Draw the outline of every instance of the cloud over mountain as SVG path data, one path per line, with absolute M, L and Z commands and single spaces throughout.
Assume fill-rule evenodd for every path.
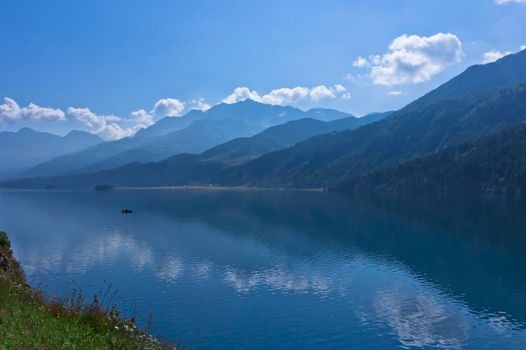
M 155 104 L 153 111 L 154 114 L 159 117 L 166 117 L 164 116 L 176 117 L 181 116 L 185 106 L 185 103 L 178 100 L 174 98 L 167 98 L 161 99 Z
M 14 99 L 5 96 L 4 103 L 0 105 L 0 125 L 9 123 L 11 129 L 24 126 L 23 121 L 33 120 L 50 121 L 54 120 L 67 121 L 76 127 L 97 135 L 106 140 L 115 140 L 125 137 L 132 136 L 137 132 L 154 124 L 157 120 L 167 117 L 180 117 L 190 110 L 200 110 L 205 111 L 213 107 L 201 97 L 184 101 L 174 98 L 161 98 L 150 108 L 140 108 L 123 117 L 112 114 L 99 114 L 93 111 L 88 107 L 69 107 L 65 110 L 43 107 L 31 103 L 25 107 L 20 107 Z M 222 102 L 230 104 L 247 99 L 274 105 L 289 105 L 304 101 L 318 102 L 327 99 L 350 99 L 350 94 L 343 85 L 336 84 L 332 86 L 319 85 L 312 87 L 300 87 L 275 89 L 264 95 L 244 87 L 237 88 Z
M 489 51 L 484 53 L 483 56 L 483 62 L 484 64 L 494 62 L 503 57 L 508 55 L 512 53 L 511 51 L 505 51 L 505 52 L 497 50 L 491 50 Z
M 122 117 L 112 114 L 97 114 L 87 107 L 70 107 L 65 110 L 43 107 L 31 103 L 25 107 L 20 107 L 14 99 L 5 96 L 4 103 L 0 105 L 0 126 L 10 123 L 12 129 L 23 124 L 19 122 L 28 121 L 65 121 L 76 122 L 78 126 L 107 140 L 114 140 L 133 135 L 141 129 L 149 127 L 156 121 L 165 117 L 180 117 L 189 110 L 199 110 L 206 111 L 212 107 L 201 96 L 184 102 L 175 98 L 163 98 L 158 100 L 152 108 L 143 108 L 133 111 L 126 117 Z M 350 99 L 350 94 L 344 86 L 337 84 L 332 86 L 319 85 L 312 87 L 281 88 L 272 90 L 268 94 L 262 95 L 245 87 L 237 87 L 223 102 L 231 104 L 247 99 L 274 105 L 292 105 L 302 101 L 318 102 L 327 99 Z
M 4 104 L 0 104 L 0 124 L 22 120 L 65 120 L 65 113 L 60 109 L 41 107 L 31 102 L 27 107 L 20 107 L 16 101 L 8 97 L 4 97 Z
M 140 128 L 145 128 L 150 126 L 155 123 L 154 122 L 154 117 L 147 112 L 143 109 L 142 109 L 135 111 L 130 114 L 132 118 L 136 123 L 136 124 L 135 128 L 139 127 Z
M 312 101 L 317 102 L 324 99 L 333 99 L 335 98 L 346 99 L 350 98 L 350 94 L 346 88 L 339 84 L 332 86 L 321 85 L 309 88 L 300 86 L 291 88 L 281 88 L 275 89 L 264 95 L 260 95 L 257 91 L 244 87 L 238 87 L 228 96 L 222 101 L 225 103 L 230 104 L 249 99 L 259 102 L 274 105 L 294 105 L 301 101 Z
M 123 118 L 113 115 L 99 115 L 93 112 L 88 107 L 80 108 L 75 108 L 71 107 L 67 109 L 67 116 L 74 118 L 82 123 L 86 129 L 93 133 L 98 135 L 107 140 L 114 140 L 133 135 L 141 129 L 151 126 L 154 122 L 154 117 L 149 113 L 143 109 L 131 112 L 129 118 Z
M 201 97 L 193 99 L 192 99 L 189 104 L 190 104 L 190 108 L 194 110 L 200 110 L 205 111 L 211 108 L 211 105 L 205 102 L 205 99 Z
M 4 97 L 4 103 L 0 105 L 0 127 L 4 124 L 17 125 L 25 121 L 77 121 L 83 126 L 85 130 L 98 135 L 107 140 L 113 140 L 132 135 L 139 130 L 150 126 L 154 123 L 156 118 L 168 116 L 175 117 L 181 116 L 185 108 L 185 103 L 173 98 L 166 98 L 158 100 L 151 111 L 141 109 L 131 112 L 129 116 L 124 118 L 111 114 L 96 114 L 87 107 L 69 107 L 66 111 L 56 108 L 42 107 L 33 103 L 28 104 L 26 107 L 22 107 L 13 99 L 8 97 Z M 198 109 L 205 110 L 211 107 L 201 98 L 190 101 L 190 104 L 193 109 Z
M 367 59 L 360 56 L 354 61 L 353 66 L 360 68 L 364 68 L 369 70 L 369 75 L 374 84 L 388 86 L 404 84 L 418 84 L 429 80 L 435 75 L 441 72 L 450 66 L 461 61 L 464 56 L 461 40 L 455 35 L 450 33 L 438 33 L 428 37 L 413 35 L 402 35 L 394 39 L 392 43 L 389 45 L 388 52 L 382 55 L 372 55 Z
M 116 122 L 122 121 L 120 117 L 113 115 L 98 115 L 94 113 L 87 107 L 81 108 L 69 107 L 67 110 L 67 115 L 81 122 L 89 131 L 98 135 L 106 139 L 116 139 L 131 135 L 134 131 L 130 128 L 124 129 Z

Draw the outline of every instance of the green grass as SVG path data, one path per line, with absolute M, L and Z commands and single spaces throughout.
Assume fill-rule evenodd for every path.
M 121 318 L 115 309 L 108 311 L 98 303 L 96 297 L 91 304 L 86 304 L 80 294 L 74 296 L 67 302 L 47 299 L 43 293 L 26 285 L 21 270 L 15 273 L 3 271 L 0 265 L 0 350 L 15 349 L 51 349 L 55 350 L 66 349 L 176 349 L 171 344 L 162 344 L 143 330 L 137 328 L 133 319 L 127 319 Z M 0 245 L 0 260 L 6 257 L 16 263 L 11 254 L 8 241 Z

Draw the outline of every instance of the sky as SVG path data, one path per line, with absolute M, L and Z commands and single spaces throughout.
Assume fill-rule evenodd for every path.
M 469 66 L 493 61 L 526 45 L 526 0 L 372 0 L 364 1 L 342 0 L 268 0 L 188 1 L 167 0 L 57 1 L 0 0 L 0 131 L 13 131 L 25 126 L 62 135 L 73 129 L 87 130 L 109 140 L 129 136 L 165 116 L 179 117 L 192 109 L 206 109 L 218 103 L 232 103 L 248 98 L 264 103 L 295 106 L 302 109 L 318 107 L 334 108 L 360 116 L 368 113 L 398 109 L 460 73 Z

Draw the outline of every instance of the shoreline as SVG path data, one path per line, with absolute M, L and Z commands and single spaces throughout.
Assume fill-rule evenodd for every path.
M 117 186 L 112 189 L 115 190 L 182 190 L 191 190 L 207 191 L 205 190 L 214 191 L 291 191 L 314 192 L 325 192 L 324 188 L 267 188 L 261 187 L 239 186 L 212 186 L 194 185 L 189 186 Z
M 102 294 L 96 294 L 90 303 L 81 290 L 73 290 L 63 297 L 50 296 L 38 287 L 31 286 L 27 281 L 22 267 L 15 257 L 7 233 L 0 230 L 0 314 L 1 318 L 0 337 L 0 349 L 50 349 L 61 348 L 89 349 L 172 350 L 179 350 L 175 345 L 151 334 L 151 329 L 138 327 L 134 317 L 128 318 L 122 316 L 115 303 L 111 300 L 107 302 Z
M 97 190 L 93 187 L 65 188 L 55 188 L 51 189 L 41 188 L 1 187 L 0 185 L 0 191 L 4 191 L 8 192 L 12 191 L 35 192 L 73 192 L 77 191 L 90 192 L 97 192 L 126 191 L 161 191 L 165 190 L 188 191 L 237 191 L 241 192 L 262 191 L 275 191 L 284 192 L 288 191 L 295 192 L 327 192 L 327 189 L 319 187 L 313 188 L 272 188 L 243 186 L 215 186 L 193 185 L 183 186 L 177 185 L 175 186 L 117 186 L 107 189 L 101 190 Z

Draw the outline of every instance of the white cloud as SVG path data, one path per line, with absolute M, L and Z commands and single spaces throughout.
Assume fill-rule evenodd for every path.
M 222 102 L 227 104 L 231 104 L 248 99 L 250 99 L 258 102 L 262 102 L 261 98 L 257 92 L 255 91 L 251 91 L 249 88 L 245 87 L 238 87 L 234 89 L 234 90 L 230 95 L 225 98 Z
M 513 52 L 507 51 L 503 52 L 498 50 L 490 50 L 492 51 L 485 52 L 483 55 L 483 62 L 484 64 L 494 62 L 503 57 L 508 55 L 512 53 Z
M 295 104 L 299 102 L 300 100 L 308 98 L 311 90 L 306 87 L 295 87 L 293 88 L 283 88 L 275 89 L 261 98 L 261 102 L 273 105 L 280 105 Z M 318 99 L 322 99 L 322 95 L 327 94 L 322 87 L 316 87 L 317 91 L 312 94 Z
M 520 49 L 521 51 L 526 49 L 526 45 L 522 45 L 521 47 L 520 45 Z
M 360 56 L 355 62 L 355 66 L 369 69 L 369 75 L 372 79 L 374 84 L 388 86 L 411 83 L 414 84 L 421 83 L 429 80 L 434 76 L 453 64 L 461 61 L 464 56 L 460 39 L 456 35 L 449 33 L 438 33 L 432 36 L 426 37 L 415 35 L 403 35 L 398 37 L 390 44 L 388 52 L 382 55 L 371 55 L 365 64 Z
M 398 96 L 402 94 L 402 91 L 394 90 L 395 91 L 390 91 L 389 90 L 388 95 L 393 96 Z
M 344 80 L 349 82 L 351 83 L 355 83 L 369 81 L 369 74 L 363 74 L 347 73 L 343 78 Z
M 193 110 L 198 110 L 205 111 L 211 108 L 211 106 L 205 102 L 205 99 L 201 97 L 193 99 L 190 102 L 190 108 Z
M 21 118 L 20 109 L 19 105 L 17 104 L 15 100 L 11 99 L 12 98 L 5 97 L 4 100 L 4 104 L 0 104 L 0 123 L 7 122 L 19 119 Z
M 264 95 L 260 95 L 257 91 L 244 87 L 238 87 L 228 96 L 222 101 L 225 103 L 230 104 L 249 99 L 262 103 L 274 105 L 293 105 L 303 100 L 310 100 L 316 102 L 325 99 L 332 99 L 337 98 L 346 99 L 350 98 L 350 94 L 346 88 L 340 84 L 329 87 L 322 85 L 316 86 L 311 88 L 307 87 L 281 88 L 275 89 Z
M 159 117 L 163 117 L 167 116 L 172 117 L 176 117 L 181 116 L 185 106 L 185 104 L 177 99 L 171 98 L 166 98 L 160 100 L 156 103 L 152 112 L 155 116 Z
M 313 87 L 309 93 L 309 95 L 314 101 L 318 101 L 327 98 L 335 98 L 335 95 L 333 91 L 329 88 L 323 85 Z
M 522 4 L 526 4 L 526 0 L 495 0 L 495 3 L 498 5 L 500 5 L 512 3 Z
M 141 129 L 146 128 L 154 124 L 154 116 L 142 109 L 131 112 L 129 118 L 123 118 L 113 115 L 98 115 L 94 113 L 88 108 L 77 108 L 71 107 L 67 109 L 67 115 L 74 118 L 82 123 L 89 131 L 98 135 L 107 140 L 114 140 L 134 135 L 138 131 Z M 123 125 L 129 125 L 126 127 Z
M 41 107 L 31 102 L 27 107 L 20 107 L 16 101 L 8 97 L 4 97 L 4 103 L 0 105 L 0 124 L 22 120 L 57 120 L 62 121 L 66 119 L 63 110 L 44 107 Z
M 154 124 L 154 117 L 143 109 L 142 109 L 135 111 L 130 114 L 132 119 L 132 120 L 136 122 L 136 128 L 146 128 Z
M 344 76 L 344 80 L 348 81 L 349 82 L 354 82 L 358 80 L 358 76 L 354 74 L 349 73 Z
M 363 68 L 364 67 L 368 67 L 369 65 L 369 61 L 361 56 L 359 56 L 353 63 L 352 65 L 355 67 Z
M 89 131 L 98 135 L 108 140 L 113 140 L 122 138 L 133 134 L 137 131 L 133 128 L 128 128 L 124 129 L 116 123 L 122 119 L 114 115 L 98 115 L 94 113 L 88 108 L 79 108 L 69 107 L 67 110 L 67 114 L 84 124 L 84 125 Z
M 340 95 L 340 98 L 343 99 L 350 99 L 351 96 L 349 91 L 342 85 L 340 84 L 336 84 L 335 86 L 334 84 L 334 89 L 336 93 L 336 94 Z
M 62 110 L 50 108 L 42 107 L 32 103 L 31 103 L 26 107 L 22 108 L 21 113 L 24 118 L 31 120 L 65 120 L 65 114 Z

